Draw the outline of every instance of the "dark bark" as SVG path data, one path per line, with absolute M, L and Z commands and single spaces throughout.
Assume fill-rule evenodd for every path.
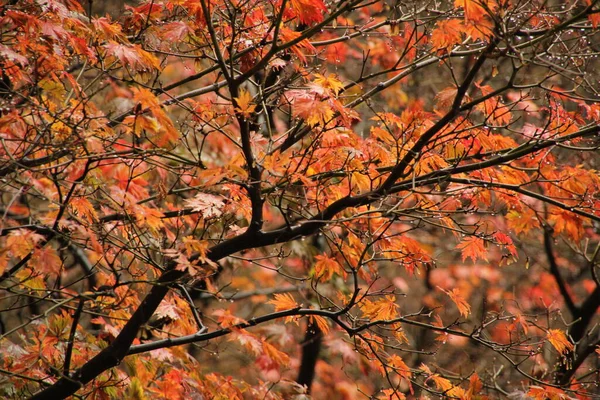
M 567 355 L 565 361 L 558 368 L 556 380 L 559 385 L 567 385 L 573 377 L 579 366 L 581 366 L 587 357 L 594 352 L 595 348 L 590 339 L 586 338 L 586 333 L 589 326 L 600 305 L 600 287 L 596 286 L 595 290 L 591 293 L 578 309 L 578 312 L 574 315 L 575 321 L 568 331 L 569 335 L 573 342 L 577 344 L 575 351 Z
M 319 353 L 321 348 L 323 337 L 322 331 L 320 329 L 315 323 L 309 321 L 307 325 L 305 337 L 304 341 L 301 343 L 302 349 L 302 356 L 301 363 L 297 380 L 298 384 L 303 385 L 307 387 L 307 393 L 310 393 L 311 387 L 314 380 L 316 364 L 319 358 Z
M 544 245 L 551 273 L 554 277 L 562 297 L 574 321 L 568 331 L 569 336 L 573 342 L 577 345 L 575 351 L 564 356 L 564 359 L 557 368 L 555 380 L 557 384 L 563 385 L 567 385 L 570 381 L 579 367 L 594 350 L 586 336 L 587 330 L 596 312 L 600 306 L 600 286 L 596 286 L 595 290 L 588 296 L 580 306 L 576 305 L 569 292 L 566 284 L 560 272 L 558 264 L 555 258 L 552 243 L 552 227 L 545 227 L 544 238 Z M 595 268 L 594 259 L 589 264 L 590 269 Z

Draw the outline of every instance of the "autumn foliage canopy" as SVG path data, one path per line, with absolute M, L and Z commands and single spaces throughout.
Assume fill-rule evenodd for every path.
M 599 395 L 600 367 L 600 61 L 600 3 L 596 0 L 149 0 L 108 13 L 94 11 L 92 0 L 3 0 L 0 13 L 0 397 L 46 399 L 322 399 L 487 398 L 584 399 Z

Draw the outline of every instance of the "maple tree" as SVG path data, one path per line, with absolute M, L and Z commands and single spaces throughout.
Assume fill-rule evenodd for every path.
M 93 14 L 90 3 L 71 0 L 11 0 L 0 4 L 0 395 L 7 398 L 201 398 L 222 399 L 355 398 L 399 399 L 432 395 L 465 399 L 504 397 L 546 399 L 587 398 L 598 393 L 599 368 L 600 246 L 600 72 L 600 5 L 597 0 L 444 0 L 436 2 L 363 0 L 154 0 L 134 4 L 115 17 Z

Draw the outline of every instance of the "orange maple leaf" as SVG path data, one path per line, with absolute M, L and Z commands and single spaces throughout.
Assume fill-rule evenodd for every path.
M 308 62 L 303 52 L 302 49 L 306 50 L 313 54 L 316 53 L 316 48 L 306 39 L 300 40 L 300 42 L 293 46 L 291 46 L 291 51 L 298 56 L 299 59 L 304 63 Z M 287 41 L 291 41 L 296 39 L 301 36 L 301 33 L 282 26 L 280 30 L 280 35 L 283 40 Z
M 146 226 L 154 232 L 157 232 L 164 226 L 162 218 L 165 216 L 160 210 L 142 205 L 135 205 L 133 208 L 134 210 L 136 221 L 138 224 Z
M 390 320 L 397 317 L 397 311 L 399 306 L 396 303 L 395 297 L 393 295 L 389 295 L 384 298 L 373 302 L 367 299 L 363 300 L 360 307 L 365 317 L 370 319 L 385 320 Z
M 320 74 L 315 74 L 315 78 L 314 83 L 325 89 L 329 90 L 337 96 L 344 86 L 337 78 L 335 74 L 330 74 L 326 77 Z
M 216 317 L 217 322 L 224 328 L 228 328 L 241 323 L 246 323 L 247 321 L 234 315 L 232 315 L 230 310 L 222 309 L 218 309 L 213 311 L 212 315 Z
M 241 114 L 246 118 L 249 118 L 254 111 L 255 111 L 256 105 L 252 103 L 253 97 L 247 90 L 243 89 L 239 92 L 239 96 L 234 98 L 237 105 L 234 109 Z
M 96 31 L 95 33 L 97 34 L 101 32 L 105 38 L 112 40 L 125 40 L 125 35 L 123 34 L 121 26 L 117 23 L 111 22 L 109 18 L 103 17 L 101 18 L 96 18 L 92 19 L 93 26 Z
M 452 19 L 450 20 L 440 21 L 436 23 L 436 27 L 433 31 L 431 37 L 431 42 L 433 46 L 439 50 L 449 51 L 456 45 L 461 43 L 464 27 L 461 20 L 456 19 Z
M 493 4 L 492 2 L 484 0 L 455 0 L 454 4 L 456 8 L 457 7 L 462 7 L 464 10 L 465 20 L 480 21 L 485 17 L 487 12 L 486 7 L 490 8 Z
M 98 220 L 98 216 L 93 206 L 89 200 L 85 197 L 79 197 L 71 199 L 69 206 L 72 210 L 74 214 L 79 216 L 83 219 L 89 223 L 91 223 Z
M 316 324 L 324 335 L 326 335 L 329 333 L 330 329 L 327 319 L 321 316 L 313 315 L 311 315 L 310 318 L 312 322 Z
M 26 229 L 17 229 L 10 232 L 6 242 L 6 247 L 13 257 L 22 258 L 28 255 L 32 251 L 45 239 L 42 235 Z
M 516 257 L 517 255 L 517 250 L 512 239 L 507 235 L 501 232 L 496 232 L 493 236 L 496 241 L 503 246 L 509 251 L 512 256 Z
M 411 378 L 412 374 L 410 369 L 405 363 L 401 357 L 395 354 L 393 354 L 388 358 L 387 362 L 387 366 L 395 371 L 400 377 L 408 380 Z
M 275 306 L 275 311 L 281 311 L 293 309 L 300 307 L 291 294 L 287 293 L 283 293 L 274 295 L 275 299 L 268 302 L 267 303 Z
M 531 386 L 527 394 L 530 397 L 536 400 L 561 400 L 569 398 L 562 390 L 555 388 L 549 387 Z
M 484 100 L 477 108 L 487 117 L 487 122 L 496 125 L 505 125 L 511 122 L 512 116 L 509 108 L 502 103 L 498 96 L 494 96 Z M 493 92 L 493 88 L 488 85 L 483 85 L 475 84 L 482 92 L 483 96 L 487 96 Z
M 461 315 L 466 318 L 470 314 L 471 310 L 470 306 L 468 303 L 460 293 L 459 289 L 455 288 L 450 291 L 447 291 L 438 286 L 438 288 L 448 295 L 457 307 Z
M 309 25 L 313 23 L 318 23 L 323 21 L 323 14 L 327 12 L 327 9 L 325 5 L 322 0 L 291 0 L 290 2 L 292 9 L 300 21 L 301 23 Z
M 310 97 L 302 97 L 296 98 L 293 102 L 293 115 L 305 119 L 308 124 L 312 127 L 319 125 L 323 126 L 328 122 L 329 122 L 334 115 L 334 111 L 326 101 L 320 101 L 314 96 Z
M 565 334 L 562 330 L 556 329 L 550 329 L 547 333 L 546 337 L 551 344 L 560 354 L 565 355 L 574 350 L 574 345 L 568 340 Z
M 327 281 L 331 279 L 334 274 L 346 277 L 346 273 L 339 263 L 334 259 L 325 254 L 315 256 L 316 261 L 314 265 L 314 274 L 317 279 L 321 281 Z
M 469 236 L 456 246 L 456 248 L 461 249 L 463 263 L 467 258 L 471 258 L 474 263 L 480 258 L 486 260 L 486 252 L 483 239 L 473 236 Z
M 469 382 L 469 386 L 468 390 L 466 394 L 465 400 L 470 400 L 483 389 L 483 384 L 480 379 L 476 372 L 470 377 Z
M 48 247 L 39 248 L 34 250 L 32 262 L 39 266 L 38 270 L 46 274 L 51 273 L 55 274 L 59 273 L 62 265 L 62 261 L 55 249 L 47 246 Z

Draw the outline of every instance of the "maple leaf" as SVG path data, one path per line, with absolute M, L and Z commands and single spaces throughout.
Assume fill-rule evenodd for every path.
M 291 294 L 287 293 L 280 294 L 274 294 L 275 299 L 266 302 L 275 306 L 275 311 L 283 311 L 298 308 L 299 306 Z
M 206 257 L 209 246 L 208 241 L 203 240 L 199 240 L 191 236 L 187 236 L 182 239 L 183 246 L 184 244 L 185 251 L 188 257 L 197 252 L 203 260 Z
M 455 288 L 450 291 L 447 291 L 438 286 L 438 288 L 448 295 L 455 304 L 459 311 L 461 315 L 466 318 L 470 313 L 471 311 L 470 305 L 468 303 L 460 293 L 459 289 Z
M 128 398 L 132 400 L 148 400 L 144 392 L 144 385 L 138 377 L 131 377 L 130 382 L 127 393 Z
M 293 115 L 304 119 L 312 127 L 319 125 L 323 126 L 333 118 L 334 112 L 327 101 L 321 101 L 314 95 L 306 96 L 297 97 L 292 101 L 293 109 Z
M 345 278 L 347 274 L 339 263 L 334 259 L 325 254 L 320 255 L 316 255 L 315 258 L 314 270 L 314 274 L 317 279 L 321 281 L 329 281 L 335 273 L 336 274 L 342 276 Z
M 22 258 L 26 256 L 36 248 L 41 242 L 45 240 L 44 236 L 27 229 L 17 229 L 10 232 L 6 244 L 8 251 L 15 257 Z
M 454 19 L 436 22 L 436 26 L 431 35 L 431 42 L 434 48 L 448 52 L 455 46 L 462 42 L 463 28 L 462 20 Z
M 302 24 L 310 25 L 313 23 L 318 23 L 323 21 L 323 14 L 327 12 L 327 9 L 325 5 L 322 0 L 290 0 L 290 4 L 292 9 Z
M 377 398 L 379 400 L 405 400 L 406 396 L 402 393 L 397 390 L 393 389 L 384 389 L 382 390 L 381 391 L 382 395 L 381 393 Z
M 154 69 L 160 69 L 160 63 L 156 57 L 144 50 L 138 45 L 131 45 L 121 44 L 111 41 L 103 46 L 107 49 L 107 55 L 114 57 L 120 61 L 122 65 L 139 72 L 142 71 L 148 71 Z
M 302 49 L 308 50 L 308 51 L 313 54 L 316 52 L 316 48 L 306 39 L 304 39 L 299 42 L 291 47 L 291 51 L 304 63 L 308 62 Z M 280 29 L 280 35 L 282 39 L 286 41 L 290 41 L 295 40 L 301 36 L 301 33 L 282 26 Z
M 528 208 L 520 211 L 516 210 L 510 210 L 507 214 L 506 218 L 508 222 L 509 227 L 513 230 L 515 234 L 527 233 L 533 229 L 539 227 L 539 222 L 534 211 Z
M 47 274 L 55 274 L 59 273 L 63 263 L 56 250 L 52 247 L 46 246 L 46 247 L 35 249 L 32 258 L 32 262 L 39 266 L 39 270 Z
M 288 365 L 290 360 L 289 356 L 279 350 L 274 346 L 265 341 L 263 341 L 262 345 L 264 354 L 270 358 L 276 365 L 277 367 L 281 365 Z
M 546 338 L 552 345 L 560 354 L 565 355 L 574 350 L 574 346 L 567 338 L 565 334 L 562 330 L 556 329 L 550 329 L 547 333 Z
M 240 113 L 243 117 L 247 118 L 251 117 L 252 113 L 255 111 L 256 105 L 251 103 L 253 99 L 251 94 L 245 89 L 241 89 L 239 96 L 234 98 L 237 105 L 235 108 L 236 111 Z
M 485 16 L 487 12 L 485 7 L 483 7 L 484 3 L 488 8 L 494 4 L 490 1 L 484 0 L 455 0 L 454 3 L 455 7 L 461 7 L 464 9 L 465 19 L 475 21 L 481 21 Z
M 329 324 L 327 319 L 321 316 L 315 315 L 310 315 L 310 318 L 312 322 L 316 324 L 319 328 L 323 335 L 327 335 L 329 333 L 330 329 Z
M 483 259 L 486 260 L 486 252 L 483 239 L 473 236 L 469 236 L 456 246 L 456 248 L 461 249 L 463 263 L 467 258 L 471 258 L 474 263 L 479 259 Z
M 409 380 L 412 375 L 410 368 L 406 365 L 400 356 L 393 354 L 388 358 L 386 363 L 388 367 L 392 369 L 402 378 Z
M 484 18 L 476 21 L 470 20 L 465 21 L 464 26 L 464 31 L 466 35 L 473 41 L 479 40 L 483 41 L 493 36 L 494 32 L 493 30 L 494 24 L 492 20 L 488 18 Z M 498 74 L 497 67 L 492 66 L 492 76 L 496 76 Z
M 397 312 L 399 307 L 394 296 L 393 295 L 389 295 L 384 298 L 373 302 L 367 299 L 363 300 L 360 305 L 360 308 L 363 313 L 365 317 L 374 320 L 390 320 L 397 317 Z
M 509 330 L 517 332 L 517 327 L 520 326 L 525 334 L 528 334 L 529 328 L 529 324 L 526 320 L 521 313 L 517 313 L 515 316 L 513 321 L 509 327 Z
M 118 23 L 114 23 L 109 20 L 109 18 L 103 17 L 99 18 L 93 18 L 92 23 L 95 30 L 100 31 L 104 35 L 106 39 L 113 40 L 118 40 L 120 41 L 125 40 L 125 36 L 122 31 L 122 27 Z
M 170 371 L 163 375 L 152 383 L 157 387 L 150 387 L 149 390 L 154 393 L 158 394 L 162 399 L 178 400 L 183 399 L 183 378 L 184 376 L 182 371 L 176 368 L 171 368 Z
M 395 323 L 391 325 L 391 329 L 393 330 L 393 335 L 398 342 L 400 343 L 404 343 L 408 344 L 409 342 L 408 338 L 405 333 L 400 323 Z
M 192 211 L 201 213 L 202 217 L 206 219 L 217 217 L 221 216 L 223 212 L 222 209 L 224 207 L 225 203 L 224 199 L 220 196 L 204 193 L 198 193 L 193 199 L 189 199 L 185 201 L 186 205 L 192 209 Z
M 371 180 L 369 176 L 365 174 L 356 171 L 351 173 L 351 184 L 352 190 L 358 193 L 363 193 L 371 190 Z
M 232 314 L 230 310 L 224 309 L 218 309 L 213 311 L 212 315 L 216 317 L 218 323 L 224 328 L 228 328 L 240 324 L 248 322 L 243 319 Z
M 234 335 L 234 339 L 238 341 L 242 345 L 249 351 L 256 356 L 259 356 L 263 351 L 263 341 L 255 335 L 251 334 L 251 333 L 244 329 L 239 329 L 241 330 L 236 330 L 236 334 Z
M 161 27 L 161 35 L 169 44 L 177 42 L 181 42 L 185 40 L 189 34 L 193 34 L 194 30 L 186 23 L 182 21 L 173 21 L 173 22 L 166 24 Z
M 165 299 L 161 302 L 159 306 L 155 312 L 155 316 L 159 319 L 166 318 L 172 320 L 178 320 L 180 311 L 177 306 L 173 299 Z
M 584 231 L 581 217 L 573 213 L 563 209 L 553 208 L 551 213 L 548 218 L 549 221 L 553 223 L 553 227 L 555 234 L 566 233 L 572 240 L 576 242 L 580 241 L 584 234 Z
M 6 60 L 10 60 L 14 62 L 15 63 L 20 64 L 20 66 L 26 66 L 28 63 L 28 59 L 24 56 L 16 52 L 7 46 L 0 44 L 0 57 Z
M 501 232 L 496 232 L 493 236 L 496 241 L 507 249 L 513 257 L 517 257 L 517 250 L 512 239 L 507 235 Z
M 345 86 L 337 78 L 336 74 L 330 74 L 326 77 L 320 74 L 315 74 L 315 78 L 314 83 L 326 89 L 331 91 L 337 97 L 339 93 Z
M 509 108 L 502 103 L 498 96 L 493 96 L 483 101 L 477 108 L 482 111 L 487 118 L 487 122 L 493 125 L 505 125 L 511 122 L 512 115 Z M 475 84 L 479 88 L 485 97 L 493 92 L 493 88 L 488 85 L 483 85 Z
M 135 102 L 139 103 L 142 109 L 155 109 L 160 106 L 160 102 L 156 95 L 149 90 L 145 88 L 139 88 L 135 87 L 131 89 L 132 95 Z
M 550 387 L 530 386 L 529 390 L 527 393 L 527 395 L 535 400 L 565 400 L 570 398 L 565 392 L 557 388 Z
M 89 223 L 91 223 L 98 220 L 98 216 L 91 202 L 85 197 L 77 197 L 70 200 L 69 206 L 73 212 L 75 216 L 80 216 Z
M 475 373 L 470 377 L 469 382 L 469 387 L 465 397 L 464 398 L 465 400 L 469 400 L 473 399 L 473 396 L 478 394 L 479 393 L 480 393 L 483 388 L 483 384 L 477 373 Z
M 451 86 L 442 90 L 436 95 L 434 99 L 436 103 L 435 104 L 435 109 L 439 111 L 446 112 L 448 111 L 453 103 L 457 93 L 457 86 Z
M 158 232 L 164 225 L 163 221 L 164 215 L 161 211 L 154 208 L 141 205 L 135 205 L 133 208 L 135 214 L 136 222 L 139 224 L 144 225 L 151 229 L 154 232 Z

